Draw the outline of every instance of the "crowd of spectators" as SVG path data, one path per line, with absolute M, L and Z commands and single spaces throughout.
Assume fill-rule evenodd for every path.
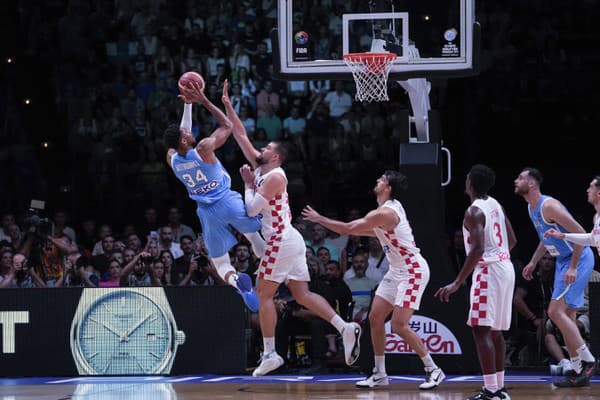
M 219 106 L 223 80 L 230 79 L 231 100 L 257 149 L 273 139 L 289 140 L 295 150 L 286 166 L 293 212 L 309 201 L 318 208 L 347 208 L 371 200 L 372 175 L 397 166 L 399 144 L 406 139 L 408 99 L 393 82 L 390 88 L 391 102 L 366 104 L 353 101 L 353 82 L 331 81 L 285 82 L 274 79 L 269 31 L 276 25 L 276 0 L 239 0 L 215 3 L 197 0 L 55 0 L 39 2 L 16 1 L 4 14 L 3 32 L 11 37 L 2 70 L 0 115 L 5 116 L 0 136 L 1 287 L 157 285 L 202 285 L 222 283 L 204 254 L 201 230 L 183 187 L 176 182 L 164 160 L 163 131 L 168 124 L 179 121 L 182 108 L 177 96 L 177 78 L 183 71 L 194 70 L 205 76 L 207 96 Z M 599 13 L 596 1 L 562 2 L 477 2 L 475 15 L 482 28 L 480 75 L 460 80 L 432 79 L 431 106 L 440 115 L 445 145 L 454 146 L 456 168 L 478 161 L 490 138 L 510 136 L 508 140 L 497 140 L 488 162 L 501 164 L 507 154 L 514 154 L 514 137 L 524 147 L 535 146 L 540 139 L 529 132 L 547 132 L 549 138 L 560 136 L 563 152 L 573 151 L 583 160 L 592 148 L 581 148 L 580 142 L 597 124 L 598 115 L 584 95 L 596 73 L 597 53 L 589 50 Z M 356 237 L 337 237 L 318 226 L 304 226 L 301 220 L 297 225 L 307 239 L 309 264 L 330 280 L 341 278 L 353 293 L 352 319 L 365 320 L 372 290 L 388 267 L 376 242 Z M 342 1 L 312 0 L 298 17 L 314 28 L 318 53 L 335 52 L 325 39 L 336 29 L 328 22 Z M 242 186 L 236 171 L 244 159 L 232 139 L 220 150 L 220 159 L 232 174 L 234 188 Z M 31 199 L 47 199 L 45 215 L 54 222 L 51 231 L 25 221 Z M 236 268 L 245 272 L 256 268 L 256 259 L 243 239 L 231 254 Z M 201 106 L 194 107 L 193 134 L 199 138 L 215 129 L 215 122 Z M 447 189 L 447 213 L 463 209 L 462 184 Z M 360 209 L 349 209 L 348 219 L 359 217 Z M 335 350 L 330 343 L 317 349 Z M 460 251 L 451 255 L 460 264 Z
M 179 120 L 182 104 L 177 98 L 177 77 L 186 70 L 196 70 L 205 76 L 207 96 L 220 106 L 220 91 L 225 77 L 231 82 L 231 98 L 257 148 L 273 138 L 293 141 L 296 152 L 287 166 L 293 207 L 300 208 L 308 199 L 317 206 L 325 206 L 352 196 L 358 201 L 370 201 L 370 183 L 376 170 L 397 165 L 399 144 L 407 138 L 405 117 L 409 108 L 407 96 L 393 82 L 390 86 L 391 102 L 364 104 L 353 101 L 354 82 L 287 82 L 274 80 L 269 30 L 276 25 L 276 1 L 235 1 L 216 4 L 192 0 L 168 1 L 58 0 L 47 2 L 19 2 L 6 16 L 8 27 L 14 27 L 12 65 L 4 65 L 3 73 L 8 81 L 3 91 L 2 113 L 7 116 L 2 133 L 0 160 L 3 166 L 2 187 L 8 188 L 0 201 L 0 209 L 21 213 L 32 198 L 51 199 L 52 207 L 66 207 L 79 222 L 91 209 L 97 218 L 113 223 L 130 214 L 131 203 L 163 210 L 174 204 L 188 212 L 185 194 L 165 168 L 162 134 L 167 124 Z M 576 100 L 590 77 L 593 54 L 585 51 L 587 34 L 593 29 L 592 1 L 577 3 L 574 7 L 544 1 L 477 3 L 476 18 L 482 26 L 481 67 L 478 77 L 454 80 L 432 79 L 432 108 L 441 115 L 443 142 L 454 151 L 457 169 L 479 158 L 479 150 L 487 137 L 505 137 L 507 129 L 526 142 L 535 139 L 526 131 L 559 131 L 566 144 L 572 143 L 593 124 L 595 114 L 588 103 Z M 313 0 L 299 17 L 313 32 L 328 36 L 338 32 L 325 16 L 337 13 L 339 2 Z M 199 106 L 194 109 L 193 133 L 199 138 L 214 129 L 214 120 Z M 234 141 L 227 142 L 220 155 L 227 167 L 236 171 L 243 159 Z M 448 199 L 449 205 L 462 200 L 461 193 Z M 30 81 L 32 72 L 49 83 Z M 32 97 L 30 106 L 22 103 L 27 94 Z M 499 148 L 489 158 L 504 154 Z M 234 173 L 234 186 L 242 184 Z

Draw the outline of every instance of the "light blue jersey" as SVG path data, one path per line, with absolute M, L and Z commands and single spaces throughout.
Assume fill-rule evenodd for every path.
M 574 283 L 567 287 L 564 281 L 564 276 L 570 265 L 573 251 L 573 245 L 568 241 L 551 237 L 544 237 L 544 232 L 551 228 L 567 234 L 568 230 L 556 223 L 549 223 L 543 218 L 542 211 L 542 206 L 545 201 L 553 198 L 549 196 L 542 195 L 535 210 L 528 206 L 528 212 L 540 239 L 550 255 L 556 258 L 555 273 L 555 278 L 552 299 L 557 300 L 564 295 L 565 302 L 569 308 L 579 308 L 583 306 L 584 302 L 584 291 L 594 266 L 594 257 L 589 247 L 584 247 L 577 268 L 577 276 Z
M 258 216 L 251 217 L 247 216 L 245 206 L 240 194 L 231 190 L 231 178 L 218 159 L 215 164 L 208 164 L 203 161 L 195 149 L 190 149 L 184 157 L 175 152 L 171 159 L 172 169 L 177 177 L 186 187 L 190 198 L 196 201 L 198 206 L 196 211 L 203 229 L 204 240 L 210 257 L 214 258 L 223 256 L 238 242 L 232 231 L 231 226 L 241 233 L 258 232 L 262 226 Z
M 218 159 L 216 163 L 212 164 L 205 163 L 201 158 L 195 148 L 188 151 L 185 157 L 178 154 L 174 153 L 171 159 L 172 168 L 177 178 L 186 186 L 189 196 L 199 204 L 209 205 L 214 203 L 225 196 L 231 187 L 231 179 L 229 175 Z
M 543 203 L 547 200 L 553 199 L 551 196 L 542 195 L 535 210 L 532 210 L 529 205 L 528 208 L 529 216 L 538 234 L 539 238 L 551 256 L 560 259 L 571 256 L 573 249 L 573 245 L 569 242 L 565 240 L 551 237 L 544 237 L 544 233 L 549 229 L 553 228 L 563 233 L 568 233 L 568 230 L 556 223 L 549 223 L 543 218 L 542 211 Z

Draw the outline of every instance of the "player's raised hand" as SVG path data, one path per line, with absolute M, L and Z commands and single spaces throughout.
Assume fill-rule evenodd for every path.
M 248 164 L 244 164 L 240 169 L 240 173 L 243 180 L 245 184 L 250 185 L 248 184 L 253 184 L 255 177 L 254 171 L 252 169 Z
M 302 212 L 302 216 L 306 219 L 312 222 L 318 223 L 322 217 L 319 213 L 310 206 L 307 205 L 303 210 Z
M 228 93 L 228 81 L 229 80 L 225 79 L 223 84 L 222 101 L 225 106 L 231 106 L 230 99 Z
M 181 94 L 177 97 L 183 98 L 186 103 L 197 102 L 204 103 L 208 102 L 208 99 L 204 93 L 204 89 L 199 83 L 195 82 L 189 82 L 186 86 L 180 85 L 178 86 Z

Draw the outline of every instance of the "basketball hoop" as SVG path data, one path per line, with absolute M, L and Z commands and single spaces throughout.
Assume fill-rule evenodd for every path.
M 394 60 L 396 59 L 397 55 L 393 53 L 350 53 L 343 56 L 345 62 L 350 69 L 354 78 L 356 85 L 356 92 L 355 99 L 358 101 L 385 101 L 389 100 L 387 92 L 387 83 L 388 75 Z

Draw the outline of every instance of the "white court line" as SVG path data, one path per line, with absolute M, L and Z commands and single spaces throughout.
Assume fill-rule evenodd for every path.
M 169 383 L 182 382 L 186 381 L 199 379 L 203 379 L 203 377 L 201 376 L 193 376 L 189 377 L 185 377 L 181 378 L 173 379 L 168 380 Z
M 258 382 L 262 380 L 272 380 L 276 381 L 293 382 L 300 382 L 313 380 L 316 377 L 312 376 L 289 376 L 285 377 L 279 376 L 273 376 L 265 375 L 267 376 L 256 378 L 252 378 L 253 381 Z
M 220 377 L 203 380 L 202 382 L 220 382 L 228 380 L 240 379 L 242 377 L 234 376 L 226 376 L 224 377 Z
M 423 378 L 421 377 L 403 376 L 388 376 L 388 378 L 395 379 L 413 381 L 423 381 Z
M 447 382 L 459 382 L 475 380 L 482 380 L 482 377 L 474 376 L 470 376 L 466 375 L 468 376 L 459 376 L 446 379 Z
M 57 384 L 69 382 L 79 381 L 82 378 L 68 378 L 70 379 L 65 379 L 53 381 L 49 381 L 45 383 L 47 384 Z
M 358 381 L 364 379 L 364 377 L 354 377 L 350 378 L 337 378 L 323 379 L 317 380 L 320 382 L 333 382 L 352 381 Z

